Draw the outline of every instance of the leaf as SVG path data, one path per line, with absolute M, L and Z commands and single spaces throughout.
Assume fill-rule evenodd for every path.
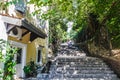
M 46 3 L 50 0 L 41 0 L 45 3 Z

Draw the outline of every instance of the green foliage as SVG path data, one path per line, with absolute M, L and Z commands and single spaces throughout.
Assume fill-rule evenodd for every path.
M 57 23 L 56 22 L 53 26 L 51 23 L 50 28 L 49 32 L 50 30 L 49 35 L 49 42 L 52 43 L 53 47 L 53 52 L 56 53 L 60 43 L 66 39 L 65 34 L 66 34 L 64 30 L 61 28 L 61 24 Z
M 6 80 L 13 80 L 13 76 L 15 73 L 16 72 L 14 66 L 15 68 L 16 62 L 12 61 L 14 60 L 14 54 L 17 53 L 17 49 L 15 48 L 11 48 L 11 46 L 7 45 L 6 52 L 5 60 L 4 67 L 4 75 L 3 79 Z
M 0 39 L 0 63 L 3 62 L 4 62 L 4 58 L 3 51 L 5 49 L 6 43 L 5 45 L 6 42 L 4 40 Z M 3 69 L 0 69 L 0 78 L 4 77 L 3 76 Z
M 69 40 L 70 39 L 74 39 L 74 37 L 77 33 L 77 31 L 71 30 L 70 33 L 67 34 Z
M 6 48 L 5 62 L 4 65 L 4 75 L 3 79 L 6 80 L 13 80 L 13 76 L 15 73 L 16 72 L 14 66 L 15 68 L 16 63 L 17 62 L 13 61 L 14 59 L 14 54 L 17 53 L 17 49 L 15 48 L 13 48 L 8 44 Z
M 0 73 L 4 72 L 2 73 L 4 74 L 0 74 L 0 75 L 3 79 L 4 80 L 14 80 L 13 77 L 14 73 L 15 75 L 15 71 L 14 66 L 17 64 L 12 60 L 14 59 L 14 55 L 17 51 L 17 49 L 16 48 L 12 48 L 9 43 L 3 40 L 0 40 L 0 62 L 4 63 L 4 69 L 0 71 Z M 5 55 L 4 56 L 4 54 L 5 54 Z
M 5 45 L 6 42 L 4 40 L 0 39 L 0 62 L 3 62 L 4 60 L 3 50 L 5 49 L 6 43 Z
M 105 34 L 110 38 L 108 39 L 112 40 L 113 45 L 117 43 L 114 42 L 119 42 L 118 36 L 120 35 L 120 16 L 120 0 L 31 0 L 30 2 L 34 4 L 40 8 L 42 6 L 49 6 L 49 10 L 45 14 L 41 15 L 46 19 L 49 19 L 50 23 L 51 25 L 52 23 L 52 27 L 50 25 L 50 30 L 54 26 L 54 30 L 57 24 L 61 22 L 66 22 L 66 23 L 70 21 L 74 22 L 74 24 L 73 28 L 75 31 L 81 27 L 89 27 L 85 29 L 77 31 L 77 33 L 75 32 L 77 36 L 76 39 L 81 39 L 80 37 L 82 36 L 83 37 L 88 36 L 86 37 L 92 38 L 93 37 L 103 35 L 100 32 L 101 26 L 102 28 L 104 24 L 104 27 L 108 29 L 108 33 L 110 34 Z M 97 22 L 91 21 L 90 17 L 89 16 L 90 13 L 97 15 L 96 21 L 99 21 Z M 97 31 L 95 27 L 95 25 L 98 29 Z M 94 32 L 95 30 L 95 34 L 93 34 Z M 96 37 L 96 39 L 100 39 L 98 38 Z M 79 40 L 77 41 L 81 41 L 83 40 Z M 62 29 L 64 29 L 63 27 Z M 79 35 L 81 34 L 81 36 Z M 91 36 L 92 34 L 92 37 Z
M 24 70 L 26 77 L 36 77 L 37 73 L 37 65 L 33 62 L 35 61 L 31 61 L 25 66 L 24 66 L 23 70 Z

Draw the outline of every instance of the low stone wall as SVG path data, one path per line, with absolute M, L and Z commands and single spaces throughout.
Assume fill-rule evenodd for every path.
M 92 55 L 90 56 L 101 58 L 107 65 L 108 63 L 108 65 L 114 72 L 114 74 L 115 72 L 120 79 L 120 61 L 118 61 L 114 59 L 107 56 L 94 55 Z
M 92 42 L 88 44 L 87 47 L 88 53 L 89 51 L 88 55 L 91 56 L 100 58 L 106 62 L 111 68 L 118 76 L 119 78 L 120 76 L 120 61 L 115 59 L 111 57 L 109 57 L 109 51 L 104 48 L 105 47 L 99 46 L 101 47 L 96 46 L 94 42 Z M 82 44 L 82 47 L 80 44 L 81 49 L 82 48 L 84 48 Z M 85 48 L 86 50 L 86 47 Z M 83 50 L 84 50 L 85 49 L 83 49 Z
M 118 61 L 114 59 L 106 57 L 102 57 L 102 58 L 111 68 L 118 76 L 119 78 L 120 76 L 120 61 Z

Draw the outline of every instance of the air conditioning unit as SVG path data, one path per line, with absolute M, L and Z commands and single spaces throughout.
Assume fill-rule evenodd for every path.
M 22 29 L 18 28 L 20 27 L 15 27 L 14 29 L 10 31 L 9 36 L 16 37 L 16 38 L 21 39 L 22 35 Z

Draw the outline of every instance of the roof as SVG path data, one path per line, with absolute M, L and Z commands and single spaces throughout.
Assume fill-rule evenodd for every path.
M 48 36 L 41 30 L 41 29 L 36 27 L 32 24 L 30 23 L 25 19 L 23 20 L 22 21 L 22 26 L 31 32 L 35 34 L 39 37 L 44 38 Z
M 29 22 L 24 18 L 20 19 L 12 17 L 11 17 L 0 15 L 0 19 L 4 21 L 6 23 L 14 25 L 19 27 L 22 28 L 26 29 L 27 30 L 26 34 L 27 32 L 31 32 L 30 41 L 32 41 L 38 37 L 45 39 L 47 36 L 45 32 L 41 29 L 36 27 L 31 23 Z M 11 29 L 10 28 L 10 30 L 11 30 Z M 9 32 L 10 32 L 10 31 L 9 30 Z M 23 35 L 23 34 L 22 33 L 22 35 Z M 24 33 L 24 34 L 25 34 L 25 33 Z

